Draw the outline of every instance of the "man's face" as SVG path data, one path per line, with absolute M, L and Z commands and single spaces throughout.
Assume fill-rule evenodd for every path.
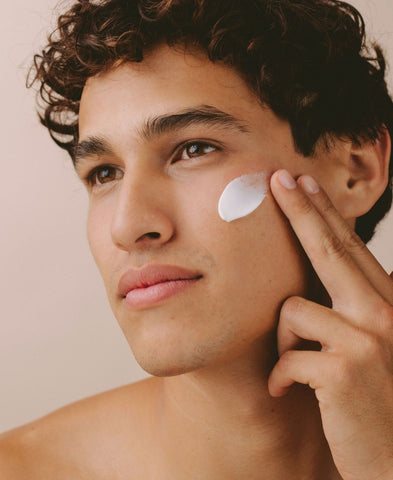
M 255 349 L 274 332 L 281 302 L 289 296 L 306 292 L 304 260 L 287 223 L 269 193 L 260 207 L 246 217 L 227 223 L 218 216 L 218 199 L 227 183 L 240 175 L 263 171 L 272 172 L 283 166 L 295 174 L 314 171 L 317 164 L 295 153 L 289 125 L 260 104 L 239 75 L 230 68 L 212 63 L 200 53 L 184 53 L 165 46 L 155 49 L 141 64 L 129 63 L 88 80 L 81 99 L 78 174 L 84 178 L 95 168 L 100 167 L 92 177 L 93 185 L 88 186 L 90 205 L 88 223 L 88 235 L 91 248 L 105 284 L 112 309 L 138 361 L 145 370 L 156 375 L 172 375 L 234 359 Z M 181 266 L 199 278 L 163 298 L 152 295 L 149 301 L 129 305 L 119 291 L 119 281 L 128 270 L 159 266 Z

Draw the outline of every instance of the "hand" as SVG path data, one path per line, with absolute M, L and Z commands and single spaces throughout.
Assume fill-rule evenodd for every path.
M 277 331 L 279 360 L 271 372 L 268 385 L 270 394 L 275 397 L 284 396 L 294 382 L 307 384 L 314 390 L 319 403 L 324 432 L 337 468 L 344 480 L 393 480 L 393 282 L 370 252 L 335 209 L 325 193 L 310 176 L 302 176 L 295 182 L 285 188 L 279 179 L 285 179 L 285 172 L 279 171 L 274 174 L 271 180 L 271 190 L 277 202 L 289 221 L 332 301 L 332 309 L 302 298 L 292 297 L 286 300 L 282 307 Z M 320 342 L 321 351 L 304 351 L 295 349 L 303 339 Z

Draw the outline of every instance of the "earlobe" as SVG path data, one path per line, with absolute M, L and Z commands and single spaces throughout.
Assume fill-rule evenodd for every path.
M 378 139 L 374 141 L 370 140 L 364 140 L 357 144 L 351 141 L 351 147 L 348 153 L 348 159 L 347 170 L 348 176 L 346 188 L 346 205 L 342 205 L 342 212 L 345 218 L 356 218 L 368 212 L 377 201 L 385 190 L 389 180 L 389 166 L 391 151 L 391 139 L 388 130 L 384 127 Z

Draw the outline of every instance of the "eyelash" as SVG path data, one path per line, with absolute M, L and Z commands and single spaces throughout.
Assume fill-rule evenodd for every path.
M 116 179 L 116 171 L 119 172 L 120 170 L 118 167 L 107 164 L 103 164 L 94 168 L 85 176 L 84 180 L 87 185 L 91 187 L 102 185 L 106 183 L 110 183 Z M 212 150 L 206 153 L 192 155 L 194 154 L 187 153 L 188 158 L 182 160 L 190 160 L 198 157 L 207 155 L 215 151 L 221 151 L 222 148 L 207 142 L 201 141 L 189 141 L 179 146 L 176 150 L 171 163 L 176 163 L 181 160 L 182 154 L 187 151 L 191 147 L 197 146 L 199 150 L 201 148 L 208 148 Z M 97 177 L 99 173 L 106 170 L 110 172 L 115 172 L 115 178 L 109 182 L 105 182 L 101 183 L 97 181 Z

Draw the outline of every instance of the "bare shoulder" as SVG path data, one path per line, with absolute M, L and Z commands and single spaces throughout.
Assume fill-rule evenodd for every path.
M 73 403 L 51 413 L 35 421 L 0 435 L 0 479 L 5 480 L 43 480 L 55 478 L 59 480 L 72 478 L 76 480 L 90 478 L 97 480 L 104 478 L 122 478 L 122 471 L 139 471 L 138 463 L 143 456 L 145 447 L 140 439 L 147 439 L 152 428 L 151 421 L 151 407 L 155 400 L 159 379 L 150 378 L 139 382 L 102 393 Z

